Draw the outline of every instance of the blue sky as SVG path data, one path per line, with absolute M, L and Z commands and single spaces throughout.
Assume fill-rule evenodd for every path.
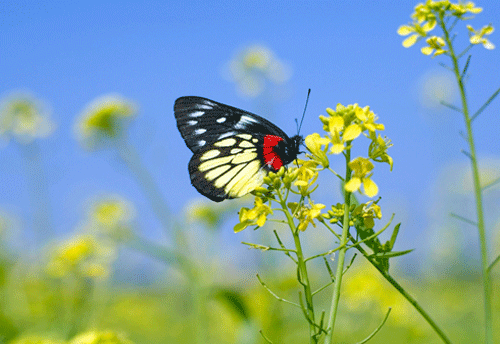
M 396 221 L 403 221 L 400 249 L 412 248 L 430 241 L 437 223 L 446 224 L 449 220 L 435 220 L 436 212 L 446 217 L 456 204 L 451 196 L 441 196 L 443 180 L 450 180 L 467 161 L 460 151 L 465 145 L 458 132 L 463 129 L 461 115 L 445 108 L 428 108 L 421 102 L 421 85 L 432 76 L 446 74 L 446 70 L 438 66 L 439 61 L 448 63 L 445 57 L 432 59 L 419 53 L 420 45 L 405 50 L 396 31 L 400 25 L 408 23 L 416 3 L 409 1 L 347 1 L 233 2 L 229 1 L 109 2 L 55 2 L 3 1 L 0 5 L 0 97 L 16 90 L 27 90 L 50 105 L 57 129 L 50 137 L 39 142 L 47 178 L 53 225 L 56 233 L 72 233 L 82 220 L 88 200 L 105 193 L 117 193 L 135 203 L 143 231 L 154 237 L 159 236 L 158 224 L 135 179 L 116 159 L 112 151 L 89 153 L 82 150 L 73 136 L 73 125 L 78 115 L 90 101 L 105 94 L 118 93 L 139 105 L 139 115 L 130 128 L 130 139 L 139 151 L 146 166 L 152 173 L 170 207 L 177 212 L 198 195 L 189 182 L 187 164 L 191 155 L 176 128 L 172 108 L 176 98 L 186 95 L 203 96 L 269 117 L 266 113 L 261 113 L 255 101 L 239 96 L 233 83 L 222 77 L 224 66 L 241 49 L 252 44 L 262 44 L 270 49 L 294 71 L 288 85 L 289 97 L 276 105 L 272 120 L 291 136 L 296 132 L 295 118 L 301 116 L 308 87 L 312 91 L 302 131 L 305 135 L 322 130 L 317 116 L 338 103 L 369 105 L 386 127 L 386 134 L 395 143 L 389 152 L 394 159 L 393 173 L 384 165 L 379 166 L 374 178 L 380 188 L 385 219 L 396 211 Z M 31 226 L 30 194 L 21 149 L 13 141 L 0 150 L 0 208 L 22 219 L 23 226 Z M 472 50 L 469 84 L 470 107 L 475 111 L 500 85 L 500 49 L 488 51 L 480 46 Z M 479 156 L 496 164 L 499 157 L 500 106 L 498 98 L 475 123 Z M 499 25 L 500 5 L 498 1 L 489 0 L 476 3 L 485 10 L 468 23 L 477 28 L 487 24 Z M 473 215 L 472 204 L 464 197 L 460 202 L 468 215 Z M 325 191 L 321 200 L 338 203 L 336 190 L 330 195 Z M 466 42 L 466 32 L 457 27 L 457 41 Z M 496 31 L 489 37 L 499 48 L 500 42 Z M 491 226 L 498 220 L 492 217 L 488 221 Z

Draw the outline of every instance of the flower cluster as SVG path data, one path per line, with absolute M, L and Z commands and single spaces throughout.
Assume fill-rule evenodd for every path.
M 475 7 L 474 2 L 458 3 L 452 3 L 448 0 L 437 1 L 427 0 L 425 4 L 421 3 L 415 7 L 415 11 L 412 15 L 413 22 L 407 25 L 400 26 L 397 32 L 402 36 L 408 36 L 403 42 L 403 46 L 407 48 L 412 46 L 420 40 L 425 38 L 427 45 L 421 49 L 422 54 L 437 56 L 448 52 L 444 37 L 434 36 L 429 36 L 429 32 L 433 30 L 437 24 L 445 25 L 445 17 L 454 17 L 460 20 L 466 20 L 472 18 L 464 16 L 467 14 L 476 14 L 481 12 L 483 8 Z M 470 32 L 470 44 L 481 44 L 488 49 L 493 49 L 494 45 L 483 36 L 493 33 L 493 27 L 490 25 L 486 26 L 477 33 L 469 24 L 468 28 Z
M 371 140 L 368 152 L 369 158 L 356 158 L 349 163 L 349 167 L 354 171 L 354 176 L 345 186 L 346 190 L 353 192 L 358 191 L 363 184 L 364 192 L 367 196 L 372 197 L 376 195 L 378 191 L 376 184 L 371 180 L 373 165 L 370 159 L 377 162 L 385 162 L 389 164 L 392 171 L 393 160 L 387 153 L 388 148 L 393 146 L 387 138 L 383 138 L 378 132 L 384 130 L 384 125 L 376 122 L 378 118 L 368 106 L 361 107 L 357 104 L 345 106 L 338 104 L 335 110 L 328 108 L 326 111 L 329 116 L 320 116 L 323 126 L 324 131 L 328 133 L 325 137 L 321 137 L 319 134 L 315 133 L 306 137 L 305 142 L 306 146 L 311 154 L 309 156 L 317 165 L 321 165 L 324 168 L 328 168 L 329 164 L 327 154 L 340 154 L 351 147 L 351 141 L 359 137 L 362 133 Z
M 301 231 L 305 231 L 310 223 L 315 227 L 317 227 L 313 220 L 315 219 L 321 222 L 323 221 L 323 216 L 322 218 L 321 210 L 325 208 L 325 204 L 314 204 L 314 202 L 310 200 L 308 205 L 301 205 L 296 202 L 292 202 L 288 203 L 288 206 L 296 218 L 299 219 L 299 224 L 296 228 Z

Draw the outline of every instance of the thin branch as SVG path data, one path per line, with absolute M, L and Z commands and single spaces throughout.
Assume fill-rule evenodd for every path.
M 331 282 L 329 282 L 312 293 L 313 296 L 325 289 L 334 283 L 333 279 Z
M 482 189 L 483 191 L 489 188 L 494 186 L 499 183 L 500 183 L 500 177 L 496 179 L 491 182 L 488 183 L 482 187 Z
M 463 83 L 463 79 L 466 74 L 466 73 L 468 69 L 471 58 L 471 55 L 469 55 L 467 59 L 466 63 L 462 71 L 462 73 L 460 77 Z
M 259 330 L 259 332 L 264 339 L 267 343 L 273 344 L 273 342 L 268 338 L 264 335 L 262 330 Z
M 292 249 L 280 248 L 271 247 L 258 244 L 244 242 L 240 242 L 245 245 L 250 246 L 250 248 L 257 249 L 264 251 L 276 251 L 293 252 L 295 253 L 296 251 Z
M 263 287 L 273 296 L 279 301 L 281 301 L 292 305 L 300 308 L 302 307 L 300 305 L 282 298 L 280 297 L 271 290 L 261 279 L 258 273 L 256 276 Z
M 286 249 L 286 248 L 278 235 L 277 231 L 275 230 L 273 230 L 273 232 L 281 248 Z M 285 253 L 289 258 L 293 260 L 296 265 L 298 263 L 296 259 L 289 254 L 290 253 L 285 251 Z M 294 252 L 296 253 L 295 249 Z
M 474 226 L 477 226 L 477 222 L 471 220 L 454 213 L 451 213 L 450 216 L 458 219 L 466 223 L 470 224 Z
M 465 50 L 461 52 L 457 57 L 457 59 L 459 59 L 469 51 L 473 46 L 473 44 L 469 44 L 469 46 L 464 49 Z
M 450 71 L 453 71 L 453 69 L 445 64 L 441 62 L 437 63 L 442 67 Z
M 441 99 L 440 104 L 445 106 L 462 114 L 463 114 L 463 113 L 462 109 L 459 108 L 453 105 L 442 100 Z
M 471 122 L 475 120 L 475 119 L 481 112 L 485 110 L 485 109 L 494 99 L 500 92 L 500 88 L 496 90 L 485 103 L 481 107 L 470 119 Z
M 346 267 L 343 272 L 343 276 L 346 273 L 353 263 L 357 255 L 356 253 L 355 253 L 352 258 L 350 262 Z
M 500 255 L 498 256 L 497 256 L 495 260 L 492 262 L 488 268 L 488 271 L 492 271 L 491 270 L 494 266 L 494 265 L 500 261 Z
M 389 307 L 387 312 L 381 324 L 366 338 L 362 341 L 357 343 L 359 344 L 363 344 L 367 342 L 377 334 L 385 323 L 391 311 L 391 307 Z
M 330 264 L 329 264 L 327 259 L 325 258 L 327 257 L 323 257 L 325 264 L 331 279 L 331 281 L 334 281 L 334 275 L 332 270 L 331 269 Z
M 461 153 L 462 153 L 466 156 L 473 161 L 474 159 L 472 155 L 467 151 L 463 149 L 462 148 Z

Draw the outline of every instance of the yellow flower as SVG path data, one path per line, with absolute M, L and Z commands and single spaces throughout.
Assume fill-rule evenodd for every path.
M 330 140 L 327 138 L 322 138 L 318 133 L 314 133 L 309 135 L 305 138 L 305 144 L 308 149 L 313 155 L 313 159 L 323 166 L 326 169 L 329 165 L 329 161 L 326 154 Z
M 62 277 L 72 273 L 88 277 L 97 277 L 106 276 L 108 271 L 108 266 L 111 260 L 114 256 L 114 250 L 98 243 L 94 237 L 87 235 L 79 235 L 64 242 L 52 249 L 51 257 L 47 266 L 47 272 L 54 277 Z
M 450 8 L 452 11 L 453 15 L 454 15 L 460 18 L 465 14 L 468 13 L 478 14 L 478 13 L 482 12 L 482 8 L 474 6 L 476 5 L 472 2 L 463 3 L 459 2 L 458 4 L 451 4 Z
M 300 167 L 296 170 L 297 176 L 296 180 L 294 185 L 297 186 L 302 196 L 306 196 L 313 192 L 316 188 L 309 189 L 315 182 L 318 176 L 318 172 L 316 168 L 318 164 L 316 161 L 312 160 L 304 161 L 299 159 Z
M 360 186 L 363 185 L 364 189 L 364 193 L 369 197 L 374 197 L 378 192 L 378 188 L 376 184 L 371 180 L 371 175 L 367 175 L 373 170 L 374 166 L 373 163 L 367 158 L 358 157 L 350 162 L 349 166 L 353 171 L 353 175 L 351 179 L 345 184 L 345 189 L 350 192 L 354 192 L 359 190 Z
M 309 223 L 316 227 L 316 225 L 313 220 L 315 219 L 322 220 L 321 210 L 326 206 L 323 204 L 314 204 L 311 200 L 309 206 L 303 206 L 299 211 L 295 211 L 294 207 L 296 207 L 298 203 L 290 203 L 289 206 L 295 214 L 295 215 L 300 221 L 300 222 L 297 228 L 301 231 L 305 231 L 308 227 Z
M 110 331 L 88 331 L 73 338 L 68 344 L 133 344 L 133 342 L 128 339 L 124 336 L 120 334 Z
M 271 209 L 268 205 L 263 203 L 262 199 L 259 197 L 255 197 L 254 208 L 250 209 L 244 207 L 240 209 L 239 216 L 239 221 L 241 222 L 234 226 L 234 231 L 235 233 L 239 232 L 245 229 L 246 227 L 256 225 L 261 228 L 265 223 L 267 219 L 267 215 L 273 213 Z
M 17 141 L 23 144 L 27 144 L 38 138 L 43 138 L 48 136 L 54 131 L 55 127 L 54 123 L 50 120 L 50 112 L 44 103 L 27 93 L 14 93 L 0 101 L 0 136 L 8 140 L 10 136 L 16 137 Z
M 473 44 L 482 44 L 486 49 L 491 50 L 495 48 L 494 44 L 492 43 L 486 38 L 483 36 L 492 34 L 494 30 L 490 23 L 490 25 L 485 26 L 478 32 L 473 29 L 471 25 L 467 25 L 468 30 L 473 34 L 470 34 L 470 43 Z
M 132 204 L 118 196 L 107 196 L 95 202 L 91 207 L 90 214 L 91 224 L 92 228 L 98 231 L 103 232 L 117 240 L 124 240 L 132 234 L 136 212 Z
M 228 70 L 231 78 L 236 84 L 240 92 L 244 95 L 250 97 L 255 97 L 261 94 L 269 83 L 277 85 L 282 84 L 289 80 L 291 76 L 291 69 L 285 63 L 278 59 L 275 55 L 269 48 L 259 45 L 254 45 L 246 48 L 239 52 L 235 58 L 228 63 Z
M 402 44 L 406 49 L 412 46 L 421 38 L 427 36 L 427 32 L 431 31 L 435 26 L 436 22 L 434 21 L 432 22 L 428 22 L 423 25 L 418 24 L 420 23 L 415 23 L 408 25 L 403 25 L 398 28 L 397 33 L 402 36 L 406 36 L 411 35 L 405 39 Z
M 392 172 L 393 165 L 393 161 L 392 157 L 387 154 L 387 149 L 393 146 L 390 139 L 384 138 L 379 134 L 376 139 L 371 142 L 369 148 L 369 158 L 374 161 L 381 162 L 385 162 L 390 165 L 390 169 Z
M 434 52 L 433 56 L 437 56 L 443 54 L 447 52 L 448 51 L 442 48 L 446 45 L 446 44 L 444 40 L 440 37 L 434 36 L 427 38 L 426 42 L 429 46 L 421 48 L 421 52 L 425 55 L 429 55 L 433 53 Z
M 359 217 L 363 219 L 363 223 L 366 228 L 373 228 L 375 225 L 374 219 L 382 219 L 381 207 L 376 204 L 372 204 L 373 201 L 369 201 L 369 202 L 361 204 L 352 212 L 353 217 Z
M 134 105 L 129 101 L 118 95 L 108 95 L 96 99 L 89 104 L 79 117 L 75 126 L 75 131 L 78 139 L 83 146 L 89 149 L 103 148 L 110 144 L 115 143 L 124 137 L 125 129 L 130 121 L 136 116 L 136 110 Z

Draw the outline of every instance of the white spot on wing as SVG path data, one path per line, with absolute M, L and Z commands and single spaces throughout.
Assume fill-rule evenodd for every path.
M 201 111 L 196 111 L 192 112 L 189 116 L 194 118 L 199 117 L 205 114 L 205 112 Z
M 195 120 L 191 120 L 187 122 L 189 123 L 188 124 L 192 126 L 197 124 L 199 122 Z
M 207 103 L 203 104 L 196 104 L 196 108 L 200 109 L 209 110 L 207 109 L 212 109 L 212 106 L 210 104 L 206 104 Z
M 226 118 L 224 117 L 220 117 L 222 118 L 219 118 L 216 120 L 218 123 L 222 123 L 226 121 Z
M 220 140 L 227 137 L 232 136 L 236 134 L 235 132 L 228 132 L 221 134 L 218 138 L 218 140 Z
M 205 140 L 202 140 L 198 141 L 198 143 L 199 146 L 203 146 L 207 143 L 206 142 Z
M 208 130 L 201 128 L 203 129 L 196 129 L 195 132 L 196 135 L 200 135 L 207 131 Z
M 246 125 L 254 123 L 259 123 L 257 120 L 251 117 L 244 115 L 242 115 L 239 122 L 235 125 L 235 128 L 240 129 L 244 129 Z

